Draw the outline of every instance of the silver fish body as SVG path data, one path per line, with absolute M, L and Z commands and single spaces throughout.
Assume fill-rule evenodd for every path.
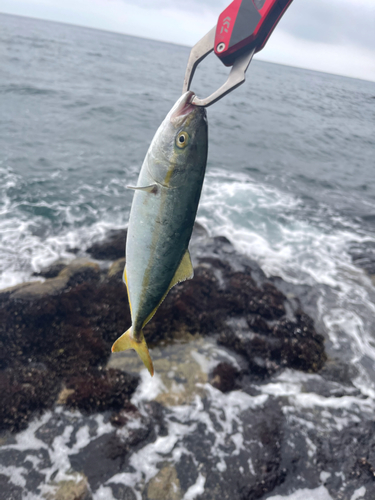
M 155 312 L 172 286 L 179 282 L 193 277 L 193 271 L 188 250 L 189 241 L 192 233 L 205 173 L 208 145 L 206 111 L 189 103 L 193 93 L 187 92 L 178 100 L 157 131 L 147 153 L 141 169 L 132 204 L 127 237 L 124 277 L 127 286 L 133 326 L 115 342 L 112 351 L 118 351 L 131 348 L 136 350 L 152 375 L 153 368 L 142 330 Z

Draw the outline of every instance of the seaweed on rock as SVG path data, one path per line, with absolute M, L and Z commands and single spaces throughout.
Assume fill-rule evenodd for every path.
M 123 373 L 103 370 L 110 356 L 110 345 L 131 322 L 126 290 L 121 280 L 123 258 L 114 263 L 108 272 L 101 270 L 98 264 L 84 259 L 77 259 L 44 282 L 30 282 L 0 292 L 0 397 L 3 403 L 0 428 L 16 431 L 24 427 L 33 414 L 52 407 L 60 390 L 65 387 L 66 391 L 60 401 L 68 407 L 88 412 L 101 412 L 108 409 L 118 411 L 125 407 L 138 382 L 136 377 Z M 215 336 L 220 343 L 242 355 L 247 363 L 247 372 L 254 378 L 262 379 L 285 367 L 311 372 L 321 369 L 326 359 L 323 337 L 315 331 L 312 320 L 300 310 L 291 304 L 283 293 L 266 279 L 259 268 L 247 259 L 233 267 L 223 252 L 227 251 L 235 258 L 229 243 L 225 238 L 214 238 L 207 241 L 199 255 L 194 279 L 174 287 L 145 330 L 145 335 L 150 345 L 155 345 L 162 341 L 173 340 L 187 333 Z M 214 384 L 225 392 L 235 389 L 241 374 L 225 365 L 217 368 L 213 375 Z M 95 256 L 105 259 L 118 255 L 125 233 L 110 233 L 108 240 L 96 246 L 101 249 Z M 109 251 L 114 240 L 116 243 L 113 255 Z M 202 231 L 197 231 L 198 239 L 206 237 Z

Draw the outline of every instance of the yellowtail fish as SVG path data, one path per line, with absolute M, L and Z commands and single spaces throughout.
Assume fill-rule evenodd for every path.
M 112 353 L 134 348 L 152 376 L 154 368 L 142 330 L 151 319 L 171 288 L 178 283 L 193 277 L 193 269 L 188 249 L 200 197 L 206 167 L 208 143 L 206 114 L 205 109 L 189 104 L 194 93 L 186 92 L 175 104 L 155 134 L 142 166 L 137 184 L 132 203 L 127 236 L 126 253 L 126 263 L 123 277 L 127 287 L 132 323 L 131 327 L 112 345 Z

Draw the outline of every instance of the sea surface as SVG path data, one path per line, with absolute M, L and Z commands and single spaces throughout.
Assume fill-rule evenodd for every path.
M 208 110 L 209 136 L 209 158 L 198 218 L 211 234 L 226 236 L 240 252 L 257 261 L 268 276 L 281 276 L 288 283 L 311 286 L 317 299 L 316 324 L 325 335 L 328 354 L 354 366 L 358 374 L 355 383 L 360 392 L 358 406 L 366 398 L 373 412 L 375 399 L 375 290 L 371 275 L 375 271 L 375 83 L 326 74 L 253 60 L 248 72 L 246 83 Z M 181 92 L 189 48 L 107 32 L 11 16 L 0 16 L 0 289 L 33 279 L 33 273 L 60 258 L 73 259 L 112 228 L 124 228 L 127 224 L 132 194 L 125 186 L 135 183 L 144 157 L 155 131 Z M 227 71 L 213 55 L 202 63 L 191 89 L 203 98 L 225 80 Z M 297 402 L 300 395 L 298 381 L 283 378 L 267 390 L 290 395 L 291 388 Z M 309 498 L 303 489 L 289 499 Z M 331 499 L 326 489 L 322 494 L 311 498 Z M 312 398 L 309 404 L 319 406 L 319 401 Z

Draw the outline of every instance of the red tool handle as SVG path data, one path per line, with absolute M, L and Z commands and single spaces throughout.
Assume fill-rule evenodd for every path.
M 214 48 L 215 53 L 222 61 L 227 66 L 231 66 L 240 53 L 244 52 L 252 48 L 257 52 L 263 48 L 272 32 L 286 10 L 293 0 L 234 0 L 221 14 L 217 23 Z

